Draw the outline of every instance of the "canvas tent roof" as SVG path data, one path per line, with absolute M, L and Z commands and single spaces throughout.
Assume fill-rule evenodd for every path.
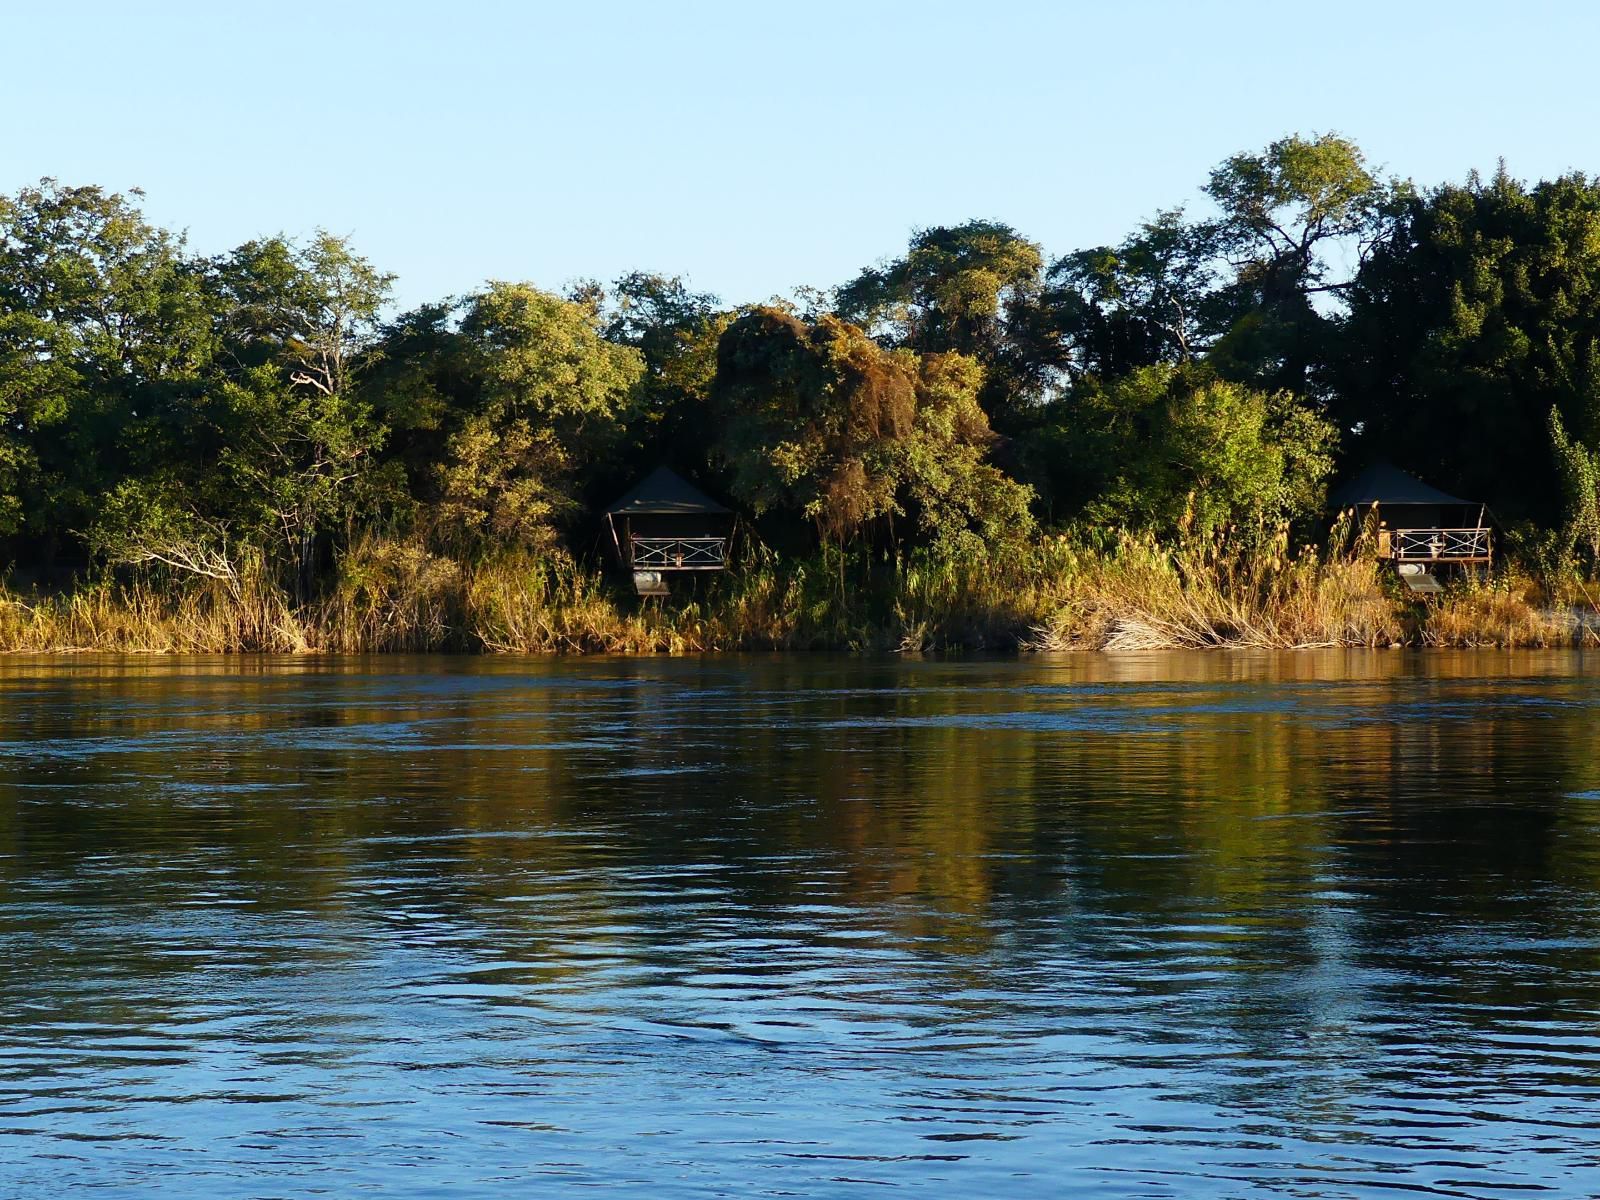
M 636 486 L 608 507 L 606 511 L 612 515 L 661 514 L 724 514 L 730 511 L 716 502 L 665 466 L 660 466 Z
M 1376 504 L 1404 505 L 1469 505 L 1477 503 L 1449 495 L 1390 464 L 1381 462 L 1372 464 L 1334 488 L 1330 496 L 1331 506 L 1338 508 Z

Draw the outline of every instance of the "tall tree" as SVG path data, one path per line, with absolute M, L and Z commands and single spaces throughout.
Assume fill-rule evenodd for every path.
M 98 497 L 124 472 L 172 454 L 183 444 L 170 436 L 175 414 L 195 404 L 214 353 L 214 303 L 203 268 L 185 255 L 181 240 L 146 223 L 137 206 L 139 192 L 123 195 L 92 187 L 67 187 L 48 179 L 0 201 L 0 536 L 24 522 L 49 544 L 92 520 Z
M 426 530 L 444 549 L 469 555 L 497 546 L 545 548 L 554 544 L 559 523 L 576 509 L 580 477 L 604 468 L 618 444 L 624 419 L 633 406 L 644 369 L 640 351 L 604 340 L 604 319 L 593 300 L 574 301 L 522 284 L 497 283 L 451 307 L 435 306 L 406 315 L 387 328 L 373 390 L 395 432 Z
M 1218 377 L 1206 366 L 1175 367 L 1163 364 L 1141 369 L 1107 385 L 1082 389 L 1056 433 L 1067 457 L 1093 485 L 1085 496 L 1090 520 L 1115 527 L 1147 529 L 1167 537 L 1192 533 L 1207 536 L 1227 525 L 1245 530 L 1274 531 L 1279 523 L 1310 517 L 1321 510 L 1323 484 L 1332 469 L 1338 434 L 1316 405 L 1286 392 L 1269 393 Z
M 1162 212 L 1115 247 L 1106 246 L 1068 254 L 1051 265 L 1046 304 L 1057 312 L 1056 329 L 1061 340 L 1061 366 L 1075 376 L 1087 374 L 1111 380 L 1143 366 L 1191 361 L 1205 351 L 1209 341 L 1205 321 L 1216 277 L 1212 241 L 1205 231 L 1186 221 L 1181 209 Z
M 872 331 L 889 344 L 922 353 L 958 352 L 977 361 L 984 369 L 983 402 L 992 419 L 1003 419 L 1025 408 L 1036 397 L 1040 381 L 1029 369 L 1034 363 L 1013 334 L 1013 321 L 1032 309 L 1043 285 L 1041 249 L 1005 224 L 976 220 L 955 226 L 917 230 L 905 254 L 882 268 L 868 268 L 836 292 L 835 305 L 840 318 Z
M 1574 441 L 1600 446 L 1600 184 L 1576 173 L 1528 188 L 1500 170 L 1488 183 L 1475 178 L 1408 201 L 1393 233 L 1378 246 L 1356 280 L 1337 351 L 1340 413 L 1346 424 L 1362 428 L 1361 441 L 1454 490 L 1490 501 L 1504 517 L 1527 516 L 1554 522 L 1562 508 L 1546 422 L 1553 407 Z
M 302 599 L 310 590 L 318 535 L 349 525 L 357 515 L 386 432 L 355 386 L 351 366 L 376 335 L 380 312 L 394 279 L 354 252 L 345 239 L 321 231 L 303 247 L 279 238 L 245 244 L 219 265 L 230 307 L 225 323 L 225 343 L 238 366 L 222 390 L 231 441 L 223 453 L 232 474 L 243 485 L 292 563 Z
M 638 350 L 644 370 L 635 402 L 627 416 L 623 451 L 618 460 L 619 473 L 632 476 L 668 459 L 692 475 L 704 471 L 717 431 L 710 395 L 715 374 L 717 342 L 735 315 L 722 310 L 715 295 L 691 290 L 683 279 L 635 271 L 614 281 L 607 298 L 604 331 L 607 340 Z
M 886 542 L 916 540 L 969 548 L 1030 530 L 1028 491 L 989 465 L 986 456 L 994 438 L 976 395 L 983 375 L 974 359 L 952 353 L 920 355 L 905 348 L 885 350 L 858 328 L 827 314 L 813 324 L 771 307 L 751 310 L 732 324 L 719 343 L 716 393 L 725 421 L 719 450 L 732 471 L 734 493 L 758 512 L 789 512 L 813 523 L 820 539 L 841 543 L 864 535 Z M 898 516 L 912 519 L 897 528 Z
M 1351 286 L 1353 272 L 1340 264 L 1362 261 L 1385 234 L 1393 215 L 1411 192 L 1409 185 L 1380 179 L 1369 168 L 1356 144 L 1333 133 L 1309 139 L 1296 135 L 1274 141 L 1262 153 L 1233 155 L 1213 171 L 1205 190 L 1220 210 L 1219 218 L 1201 229 L 1232 273 L 1211 302 L 1208 319 L 1217 336 L 1210 353 L 1211 364 L 1223 374 L 1272 389 L 1285 388 L 1302 394 L 1318 386 L 1317 367 L 1327 359 L 1334 314 Z
M 1581 545 L 1588 553 L 1591 569 L 1600 559 L 1600 451 L 1573 440 L 1566 431 L 1558 409 L 1552 408 L 1549 415 L 1549 428 L 1557 475 L 1560 481 L 1566 506 L 1565 519 L 1559 534 L 1557 567 L 1570 563 L 1574 550 Z
M 355 385 L 354 365 L 373 338 L 392 277 L 377 271 L 342 239 L 323 233 L 302 247 L 279 237 L 245 244 L 212 264 L 209 282 L 217 297 L 216 355 L 203 400 L 188 413 L 183 429 L 190 448 L 121 483 L 94 530 L 96 544 L 120 560 L 210 564 L 203 574 L 216 574 L 227 542 L 254 544 L 286 570 L 301 601 L 309 595 L 322 539 L 349 531 L 367 500 L 386 432 Z

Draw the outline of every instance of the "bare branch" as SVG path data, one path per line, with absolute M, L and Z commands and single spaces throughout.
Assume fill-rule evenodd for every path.
M 190 542 L 170 542 L 168 543 L 135 545 L 124 550 L 115 557 L 126 565 L 143 565 L 155 562 L 183 572 L 232 583 L 238 580 L 238 571 L 224 551 Z

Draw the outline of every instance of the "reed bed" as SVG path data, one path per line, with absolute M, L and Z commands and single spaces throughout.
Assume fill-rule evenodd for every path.
M 1557 608 L 1541 603 L 1529 581 L 1516 576 L 1451 594 L 1428 608 L 1417 635 L 1421 645 L 1470 648 L 1479 647 L 1556 647 L 1596 641 L 1595 633 L 1580 614 L 1569 608 Z
M 1110 650 L 1237 648 L 1301 648 L 1390 645 L 1407 639 L 1406 607 L 1394 594 L 1377 561 L 1357 546 L 1324 555 L 1309 546 L 1291 554 L 1284 530 L 1246 547 L 1223 535 L 1208 542 L 1166 546 L 1149 537 L 1122 536 L 1108 549 L 1079 555 L 1065 589 L 1064 601 L 1046 623 L 1035 628 L 1026 644 L 1037 650 L 1099 649 Z
M 0 588 L 0 652 L 62 652 L 85 651 L 179 653 L 260 652 L 303 653 L 315 647 L 285 591 L 259 579 L 234 589 L 208 580 L 205 585 L 178 586 L 144 578 L 130 582 L 97 581 L 58 595 L 24 595 Z
M 1148 537 L 1077 532 L 995 550 L 977 546 L 962 555 L 891 558 L 830 548 L 802 560 L 783 560 L 757 546 L 726 571 L 673 598 L 640 600 L 620 581 L 563 555 L 505 555 L 476 562 L 458 562 L 409 539 L 366 538 L 348 550 L 326 592 L 301 605 L 259 568 L 222 582 L 148 573 L 96 579 L 59 593 L 40 595 L 0 586 L 0 652 L 104 651 L 170 653 L 451 651 L 538 654 L 687 654 L 731 650 L 939 651 L 960 649 L 1045 651 L 1415 646 L 1554 646 L 1600 641 L 1589 619 L 1543 601 L 1540 587 L 1515 574 L 1482 584 L 1459 583 L 1438 597 L 1414 598 L 1357 538 L 1332 539 L 1341 549 L 1291 548 L 1284 530 L 1167 544 Z

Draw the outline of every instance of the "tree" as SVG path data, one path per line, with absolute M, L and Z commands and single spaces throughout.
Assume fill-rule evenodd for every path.
M 691 290 L 683 279 L 635 271 L 613 282 L 605 312 L 604 336 L 610 341 L 639 351 L 644 368 L 636 399 L 625 419 L 624 445 L 617 477 L 606 482 L 619 487 L 622 475 L 633 476 L 670 457 L 691 473 L 702 471 L 717 433 L 710 395 L 716 369 L 716 344 L 735 315 L 721 310 L 716 296 Z
M 1600 444 L 1600 185 L 1577 173 L 1528 188 L 1500 170 L 1488 183 L 1475 178 L 1408 201 L 1393 231 L 1374 251 L 1357 276 L 1335 354 L 1340 417 L 1370 442 L 1451 490 L 1488 500 L 1503 517 L 1559 521 L 1563 501 L 1551 459 L 1548 414 L 1555 407 L 1567 431 L 1586 445 Z
M 1163 211 L 1116 247 L 1100 247 L 1067 255 L 1051 265 L 1046 303 L 1058 312 L 1057 325 L 1064 349 L 1061 365 L 1076 375 L 1091 374 L 1107 380 L 1159 362 L 1187 363 L 1203 352 L 1208 342 L 1203 324 L 1215 277 L 1210 241 L 1177 210 Z
M 752 309 L 733 323 L 719 344 L 715 392 L 725 423 L 719 451 L 732 473 L 733 492 L 757 512 L 786 511 L 811 522 L 822 540 L 841 543 L 864 535 L 895 543 L 915 529 L 921 540 L 949 546 L 1004 538 L 1031 529 L 1027 491 L 984 461 L 994 438 L 978 400 L 982 369 L 971 358 L 951 353 L 920 356 L 907 349 L 884 350 L 859 328 L 827 314 L 811 325 L 777 308 Z M 914 516 L 912 528 L 896 530 L 895 517 Z
M 260 530 L 288 554 L 302 601 L 309 594 L 318 536 L 341 527 L 348 531 L 358 513 L 386 432 L 354 384 L 351 365 L 376 335 L 380 312 L 393 280 L 351 250 L 346 240 L 321 231 L 305 247 L 277 238 L 245 244 L 218 266 L 230 307 L 224 322 L 224 341 L 236 365 L 222 389 L 222 413 L 228 440 L 222 455 L 224 467 L 255 508 Z
M 166 455 L 151 470 L 120 485 L 92 531 L 99 549 L 121 561 L 213 562 L 223 544 L 254 544 L 287 570 L 302 603 L 310 595 L 320 538 L 350 531 L 380 482 L 377 455 L 387 433 L 355 385 L 353 365 L 371 342 L 392 277 L 379 273 L 341 239 L 322 232 L 304 247 L 280 238 L 248 243 L 211 264 L 210 284 L 219 300 L 214 368 L 206 378 L 205 396 L 184 417 L 189 451 Z M 187 554 L 174 551 L 185 529 L 192 535 Z
M 351 391 L 351 364 L 374 337 L 394 276 L 377 271 L 369 261 L 353 252 L 347 240 L 321 230 L 304 247 L 280 237 L 243 244 L 218 265 L 231 306 L 225 323 L 231 349 L 246 366 L 268 361 L 284 373 L 288 383 L 323 396 L 341 396 Z
M 983 549 L 1026 537 L 1035 528 L 1031 511 L 1032 489 L 1017 482 L 988 460 L 996 440 L 980 402 L 983 372 L 976 362 L 967 356 L 949 353 L 922 356 L 917 381 L 917 409 L 912 431 L 905 453 L 902 507 L 915 515 L 918 532 L 936 551 L 947 556 L 980 554 Z
M 0 201 L 0 537 L 24 523 L 49 546 L 93 519 L 99 497 L 122 477 L 174 452 L 173 414 L 196 401 L 214 354 L 214 297 L 207 288 L 203 267 L 186 257 L 181 240 L 145 222 L 133 198 L 94 187 L 67 187 L 49 179 Z
M 1099 466 L 1099 485 L 1086 513 L 1091 521 L 1127 528 L 1147 529 L 1165 536 L 1192 534 L 1208 536 L 1227 525 L 1262 531 L 1319 513 L 1338 434 L 1316 406 L 1285 392 L 1269 393 L 1220 378 L 1206 368 L 1159 365 L 1142 369 L 1079 398 L 1068 425 L 1080 463 Z
M 1233 155 L 1212 172 L 1204 192 L 1219 206 L 1219 219 L 1199 229 L 1232 273 L 1216 294 L 1207 317 L 1217 337 L 1209 356 L 1213 366 L 1225 375 L 1267 387 L 1305 393 L 1315 385 L 1315 368 L 1325 360 L 1331 325 L 1325 301 L 1344 296 L 1352 281 L 1337 269 L 1339 249 L 1360 262 L 1383 237 L 1396 210 L 1410 194 L 1409 185 L 1380 179 L 1368 169 L 1364 155 L 1354 143 L 1333 133 L 1307 139 L 1294 134 L 1271 143 L 1263 153 Z
M 678 356 L 687 341 L 719 312 L 717 296 L 691 290 L 681 276 L 667 277 L 646 272 L 632 272 L 617 279 L 612 286 L 604 330 L 606 339 L 638 349 L 648 365 L 663 364 Z
M 786 312 L 763 306 L 735 320 L 719 342 L 715 389 L 725 422 L 720 451 L 731 472 L 734 493 L 758 514 L 774 509 L 790 509 L 813 523 L 822 538 L 842 542 L 869 522 L 892 513 L 896 481 L 890 448 L 894 439 L 909 432 L 915 413 L 914 381 L 903 359 L 876 346 L 859 328 L 827 315 L 812 327 Z
M 1043 258 L 1040 248 L 1003 223 L 974 220 L 958 226 L 928 228 L 915 232 L 905 255 L 883 267 L 866 269 L 836 292 L 835 307 L 842 320 L 872 330 L 890 346 L 907 348 L 921 354 L 955 352 L 975 359 L 986 370 L 982 399 L 991 418 L 1009 416 L 1036 399 L 1040 381 L 1029 369 L 1032 361 L 1013 337 L 1012 321 L 1030 311 L 1042 285 Z
M 1589 551 L 1591 565 L 1600 561 L 1600 451 L 1571 438 L 1565 428 L 1558 409 L 1552 408 L 1549 413 L 1548 424 L 1555 462 L 1566 505 L 1566 513 L 1561 532 L 1561 560 L 1570 563 L 1574 548 L 1581 544 Z
M 1332 278 L 1326 253 L 1332 240 L 1350 237 L 1368 245 L 1382 232 L 1384 215 L 1399 185 L 1383 183 L 1367 169 L 1364 153 L 1352 142 L 1331 132 L 1308 140 L 1296 134 L 1273 142 L 1260 154 L 1236 154 L 1212 171 L 1205 190 L 1223 213 L 1214 230 L 1218 247 L 1240 271 L 1268 265 L 1285 272 L 1306 293 L 1337 291 L 1349 286 Z
M 469 554 L 495 544 L 542 548 L 553 544 L 558 521 L 576 509 L 577 476 L 608 460 L 644 372 L 641 354 L 602 338 L 603 319 L 595 304 L 574 302 L 523 284 L 496 283 L 450 308 L 438 306 L 408 314 L 387 328 L 375 389 L 397 434 L 429 532 L 448 550 Z

